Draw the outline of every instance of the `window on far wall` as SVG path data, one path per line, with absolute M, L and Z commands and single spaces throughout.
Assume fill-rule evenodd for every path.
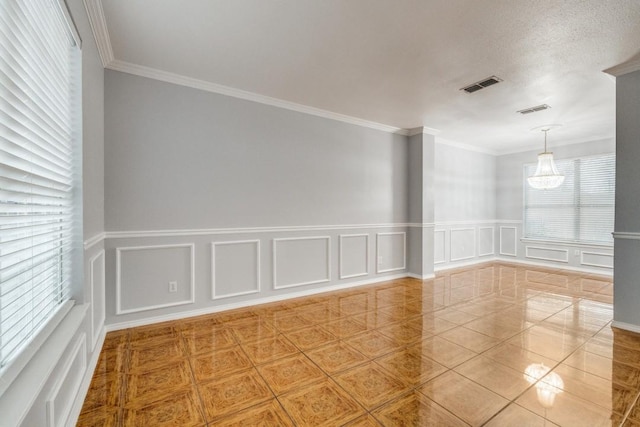
M 526 178 L 534 174 L 537 165 L 529 164 L 524 166 L 524 238 L 609 245 L 613 243 L 612 235 L 614 224 L 615 186 L 615 154 L 606 154 L 572 159 L 556 160 L 556 165 L 561 173 L 565 175 L 565 181 L 560 187 L 548 190 L 534 189 L 527 184 Z
M 35 345 L 29 345 L 52 319 L 63 314 L 63 309 L 69 310 L 72 271 L 73 235 L 79 223 L 74 206 L 78 206 L 80 189 L 78 183 L 80 116 L 80 50 L 76 33 L 72 31 L 66 13 L 58 0 L 0 0 L 0 169 L 0 374 L 4 375 L 15 360 L 24 361 Z

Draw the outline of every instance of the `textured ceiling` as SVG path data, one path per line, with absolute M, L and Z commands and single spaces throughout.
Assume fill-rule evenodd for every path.
M 429 127 L 440 130 L 439 138 L 496 152 L 505 152 L 542 146 L 542 136 L 528 130 L 550 122 L 564 125 L 548 135 L 551 145 L 606 138 L 615 135 L 615 79 L 601 71 L 633 58 L 640 53 L 640 0 L 247 0 L 103 0 L 102 6 L 114 59 L 121 63 L 133 64 L 399 128 Z M 458 89 L 494 74 L 505 81 L 471 95 Z M 515 111 L 546 102 L 552 109 L 524 116 Z

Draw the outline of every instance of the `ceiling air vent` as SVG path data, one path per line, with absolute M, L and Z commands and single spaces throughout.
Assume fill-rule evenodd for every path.
M 503 80 L 495 76 L 490 77 L 462 88 L 459 90 L 463 90 L 468 93 L 472 93 L 490 86 L 498 83 Z
M 524 115 L 536 112 L 545 110 L 551 108 L 550 106 L 546 104 L 541 104 L 543 105 L 540 105 L 528 108 L 522 110 L 518 110 L 517 112 Z

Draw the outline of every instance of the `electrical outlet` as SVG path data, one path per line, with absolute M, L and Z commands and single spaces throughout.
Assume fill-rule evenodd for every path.
M 173 293 L 177 292 L 178 285 L 177 281 L 173 281 L 169 282 L 169 292 L 171 293 Z

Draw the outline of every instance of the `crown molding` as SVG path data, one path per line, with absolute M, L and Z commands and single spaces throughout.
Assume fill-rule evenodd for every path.
M 178 85 L 184 86 L 259 103 L 294 111 L 343 122 L 394 134 L 407 135 L 408 130 L 337 113 L 303 105 L 242 90 L 214 83 L 148 67 L 117 60 L 113 60 L 104 67 L 109 69 Z
M 96 43 L 97 48 L 104 68 L 114 61 L 114 56 L 111 44 L 107 25 L 101 0 L 83 0 L 90 24 Z
M 637 58 L 630 60 L 623 63 L 607 69 L 603 70 L 606 73 L 617 77 L 637 71 L 640 71 L 640 58 Z
M 413 136 L 421 134 L 425 134 L 434 136 L 438 135 L 441 131 L 437 129 L 428 127 L 421 126 L 423 127 L 418 127 L 406 130 L 407 134 L 407 136 Z

